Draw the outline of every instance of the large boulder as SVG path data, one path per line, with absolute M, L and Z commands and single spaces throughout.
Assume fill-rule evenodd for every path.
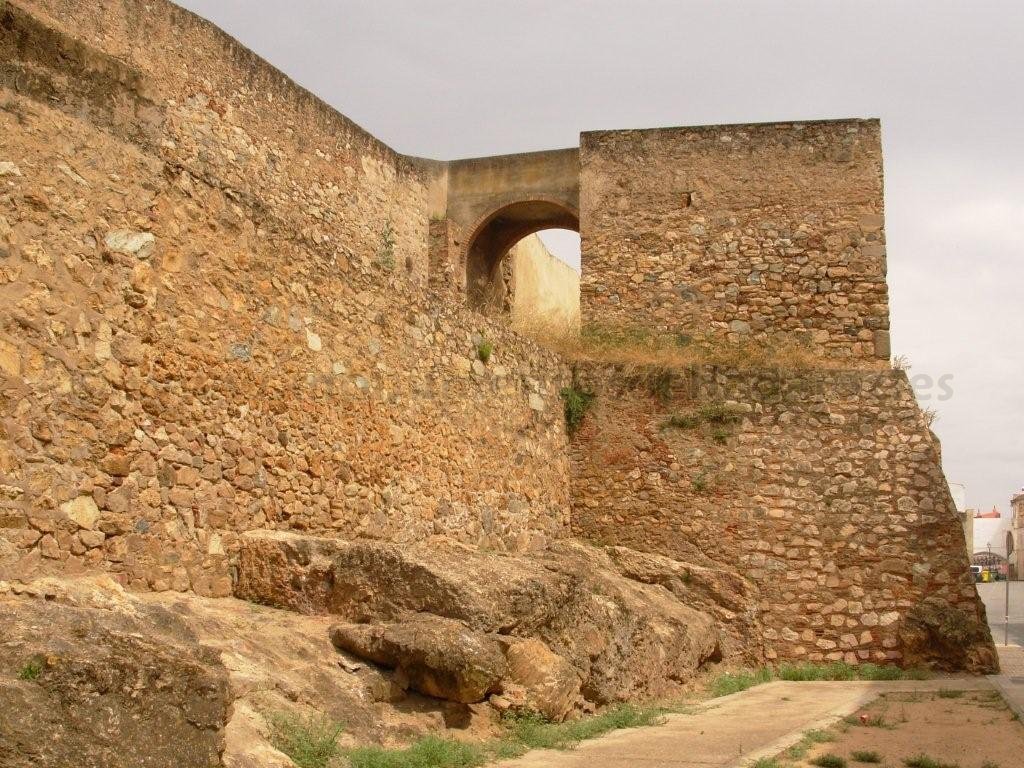
M 626 577 L 605 551 L 573 541 L 556 542 L 544 551 L 521 555 L 484 552 L 441 540 L 408 547 L 363 540 L 348 542 L 281 532 L 252 532 L 241 537 L 236 596 L 297 611 L 334 614 L 351 623 L 400 624 L 425 614 L 458 621 L 473 632 L 519 639 L 535 639 L 564 661 L 579 681 L 582 698 L 598 704 L 671 694 L 707 662 L 721 658 L 720 635 L 716 620 L 708 612 L 690 607 L 663 585 Z M 568 675 L 559 682 L 538 684 L 540 688 L 567 685 Z
M 368 624 L 342 624 L 331 627 L 331 640 L 338 648 L 386 667 L 398 670 L 407 680 L 410 687 L 426 695 L 466 704 L 483 701 L 488 695 L 499 691 L 507 666 L 501 646 L 491 637 L 468 629 L 459 621 L 426 615 L 402 623 Z
M 500 638 L 505 646 L 508 669 L 503 691 L 509 704 L 540 713 L 552 721 L 560 721 L 570 713 L 580 698 L 581 681 L 578 673 L 566 659 L 553 652 L 541 641 L 535 638 Z
M 920 664 L 946 671 L 966 671 L 978 674 L 990 674 L 998 671 L 998 659 L 984 615 L 969 615 L 959 608 L 938 597 L 933 596 L 924 599 L 907 612 L 899 631 L 904 653 L 904 662 L 908 664 Z
M 620 546 L 611 546 L 604 549 L 620 574 L 630 579 L 649 584 L 660 584 L 670 591 L 682 602 L 706 612 L 716 618 L 722 630 L 722 654 L 756 667 L 764 662 L 763 635 L 759 612 L 759 591 L 754 582 L 742 576 L 735 570 L 677 561 L 658 554 L 643 552 Z

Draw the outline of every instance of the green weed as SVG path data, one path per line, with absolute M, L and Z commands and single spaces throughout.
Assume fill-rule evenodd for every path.
M 923 753 L 910 758 L 906 758 L 902 761 L 907 768 L 959 768 L 958 763 L 946 763 L 935 759 Z
M 833 734 L 828 731 L 815 729 L 804 733 L 800 741 L 790 747 L 787 751 L 787 756 L 795 760 L 805 757 L 810 748 L 815 744 L 828 742 L 834 740 Z
M 732 432 L 723 427 L 716 427 L 712 429 L 711 436 L 714 441 L 719 444 L 725 444 L 728 442 L 728 438 L 732 436 Z
M 894 666 L 882 666 L 871 663 L 866 663 L 858 666 L 857 671 L 860 678 L 865 680 L 880 681 L 898 680 L 905 678 L 905 672 L 901 668 Z
M 595 398 L 595 393 L 582 389 L 575 382 L 572 386 L 563 388 L 560 393 L 564 404 L 564 416 L 569 434 L 573 435 L 580 427 L 587 412 L 592 405 Z
M 937 698 L 952 699 L 960 698 L 966 693 L 962 690 L 957 690 L 941 688 L 937 693 Z
M 491 758 L 486 750 L 479 746 L 428 735 L 405 749 L 387 749 L 379 747 L 365 747 L 346 750 L 345 755 L 349 762 L 351 768 L 471 768 L 482 765 Z
M 35 680 L 39 677 L 43 670 L 43 664 L 38 658 L 32 658 L 23 665 L 19 671 L 17 677 L 21 680 L 30 681 Z
M 700 419 L 695 414 L 672 414 L 662 422 L 661 427 L 663 429 L 669 428 L 688 429 L 692 429 L 700 425 Z
M 271 739 L 274 747 L 289 756 L 298 768 L 327 768 L 339 751 L 337 740 L 342 731 L 342 725 L 323 718 L 301 718 L 285 713 L 278 713 L 268 717 L 271 727 Z
M 821 768 L 846 768 L 847 763 L 843 757 L 830 753 L 813 758 L 810 763 Z
M 851 753 L 851 757 L 855 762 L 866 763 L 880 763 L 882 760 L 881 756 L 875 751 L 856 750 Z
M 891 729 L 895 726 L 888 724 L 883 714 L 867 715 L 855 715 L 849 715 L 843 718 L 843 722 L 849 725 Z
M 596 716 L 560 723 L 550 723 L 541 716 L 534 714 L 520 714 L 507 719 L 508 735 L 505 740 L 527 749 L 564 749 L 573 747 L 580 742 L 614 730 L 652 725 L 660 722 L 666 710 L 658 708 L 647 708 L 630 705 L 621 705 Z
M 382 268 L 388 271 L 393 271 L 395 267 L 395 261 L 394 252 L 396 243 L 394 230 L 391 221 L 386 221 L 379 235 L 379 240 L 376 257 L 377 264 Z
M 493 344 L 485 339 L 480 342 L 477 346 L 477 355 L 480 361 L 486 364 L 489 362 L 493 351 Z
M 714 678 L 710 685 L 710 691 L 714 697 L 723 696 L 739 692 L 764 683 L 770 682 L 773 676 L 771 668 L 762 668 L 757 670 L 745 670 L 724 673 Z
M 625 705 L 612 708 L 596 716 L 560 723 L 551 722 L 541 714 L 533 712 L 508 713 L 503 719 L 505 734 L 500 740 L 476 744 L 465 743 L 433 736 L 428 736 L 403 749 L 388 749 L 377 747 L 365 747 L 345 750 L 344 754 L 352 768 L 473 768 L 496 759 L 507 759 L 519 756 L 532 749 L 571 749 L 583 741 L 617 729 L 654 725 L 660 722 L 665 712 L 681 710 L 660 708 L 644 708 L 631 705 Z

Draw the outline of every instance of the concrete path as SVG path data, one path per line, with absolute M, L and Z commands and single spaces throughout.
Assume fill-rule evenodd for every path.
M 497 763 L 504 768 L 726 768 L 748 764 L 761 757 L 772 756 L 798 741 L 806 730 L 825 727 L 887 691 L 937 690 L 944 687 L 966 690 L 991 689 L 993 684 L 986 678 L 946 678 L 922 681 L 868 682 L 775 682 L 698 705 L 690 714 L 669 715 L 663 725 L 617 731 L 600 738 L 584 742 L 572 751 L 535 750 L 518 759 Z
M 988 621 L 994 641 L 998 644 L 1008 641 L 1010 645 L 1024 645 L 1024 581 L 1009 582 L 977 583 L 977 590 L 986 607 Z M 1006 610 L 1007 602 L 1007 590 L 1009 594 L 1009 611 Z
M 1001 670 L 999 675 L 994 675 L 989 678 L 1000 691 L 1008 703 L 1024 721 L 1024 647 L 1017 645 L 996 645 L 999 657 Z

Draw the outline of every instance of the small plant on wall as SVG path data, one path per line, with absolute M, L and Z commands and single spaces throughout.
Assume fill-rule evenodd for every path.
M 595 398 L 595 394 L 582 388 L 578 382 L 574 380 L 572 385 L 561 389 L 560 393 L 564 404 L 564 414 L 569 435 L 574 435 L 581 425 L 587 412 L 590 408 Z
M 731 407 L 721 403 L 709 403 L 691 412 L 670 414 L 661 424 L 661 429 L 695 430 L 703 427 L 707 435 L 715 442 L 719 444 L 726 444 L 735 433 L 736 426 L 742 422 L 743 418 L 742 411 L 735 407 Z
M 395 267 L 395 235 L 391 221 L 389 219 L 384 225 L 380 233 L 380 238 L 377 251 L 376 261 L 379 266 L 388 271 L 393 271 Z
M 486 365 L 489 361 L 493 352 L 493 344 L 486 339 L 482 339 L 477 346 L 477 353 L 479 360 Z

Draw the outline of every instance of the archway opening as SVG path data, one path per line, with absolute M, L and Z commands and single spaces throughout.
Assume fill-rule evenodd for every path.
M 486 218 L 475 230 L 468 241 L 466 253 L 466 286 L 468 302 L 476 310 L 493 315 L 512 315 L 516 302 L 516 277 L 511 262 L 506 257 L 512 249 L 531 235 L 547 230 L 568 230 L 579 233 L 578 213 L 558 203 L 541 200 L 529 200 L 511 203 L 499 209 Z M 535 278 L 543 283 L 537 288 L 544 289 L 552 277 L 541 270 Z M 552 239 L 562 240 L 564 236 L 551 235 Z M 578 276 L 576 286 L 576 302 L 578 306 Z

